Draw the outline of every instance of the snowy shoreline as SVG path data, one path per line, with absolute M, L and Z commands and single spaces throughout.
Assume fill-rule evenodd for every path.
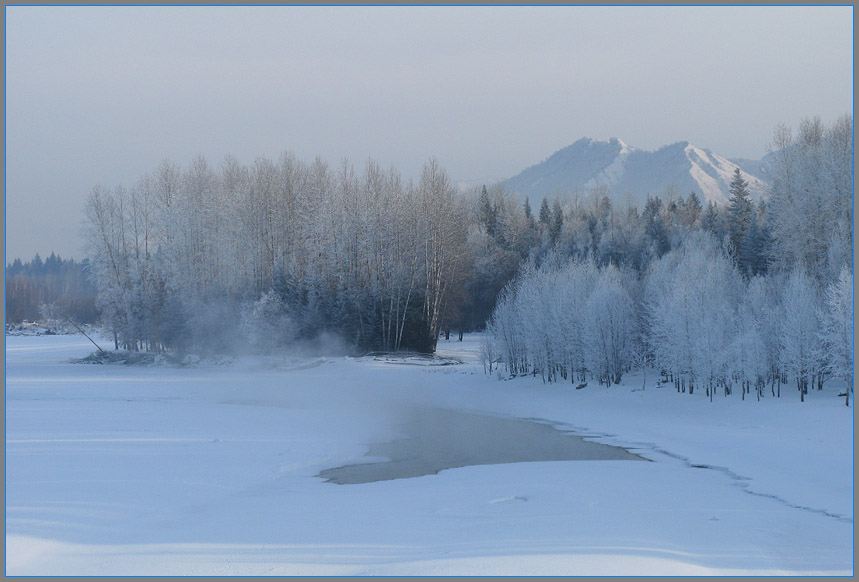
M 757 402 L 734 395 L 709 401 L 702 395 L 677 394 L 671 387 L 641 389 L 642 377 L 632 373 L 619 386 L 584 388 L 520 378 L 504 383 L 484 374 L 477 358 L 478 338 L 439 343 L 439 357 L 464 363 L 445 365 L 403 365 L 375 358 L 327 358 L 323 365 L 267 368 L 246 360 L 225 367 L 89 366 L 68 363 L 92 352 L 92 345 L 81 336 L 6 337 L 6 574 L 851 574 L 853 570 L 853 407 L 845 408 L 834 382 L 808 394 L 804 404 L 793 391 Z M 400 439 L 403 416 L 417 406 L 508 418 L 537 419 L 643 455 L 655 462 L 530 462 L 462 467 L 422 477 L 346 486 L 327 483 L 316 475 L 329 468 L 365 462 L 371 445 Z

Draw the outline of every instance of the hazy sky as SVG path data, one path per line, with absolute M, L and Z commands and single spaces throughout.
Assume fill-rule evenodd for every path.
M 166 158 L 184 165 L 198 153 L 217 166 L 227 153 L 246 163 L 289 150 L 308 162 L 317 154 L 336 164 L 344 156 L 360 166 L 369 156 L 414 177 L 428 157 L 435 155 L 454 180 L 494 180 L 510 177 L 583 136 L 603 139 L 614 136 L 647 150 L 684 139 L 729 157 L 761 158 L 777 123 L 797 127 L 801 118 L 818 115 L 827 123 L 853 110 L 853 7 L 655 7 L 422 8 L 200 7 L 6 7 L 6 259 L 58 252 L 65 257 L 83 258 L 79 235 L 83 203 L 94 184 L 130 186 Z

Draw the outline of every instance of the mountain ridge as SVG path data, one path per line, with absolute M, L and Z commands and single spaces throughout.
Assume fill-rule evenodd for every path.
M 747 182 L 753 199 L 758 200 L 767 193 L 767 158 L 760 160 L 732 160 L 686 141 L 680 141 L 652 150 L 636 148 L 615 137 L 604 141 L 585 137 L 555 152 L 539 163 L 502 182 L 505 188 L 536 201 L 548 196 L 577 194 L 587 194 L 599 188 L 605 188 L 610 198 L 628 201 L 642 208 L 648 195 L 664 195 L 686 196 L 694 190 L 704 203 L 727 204 L 730 194 L 730 183 L 737 167 Z

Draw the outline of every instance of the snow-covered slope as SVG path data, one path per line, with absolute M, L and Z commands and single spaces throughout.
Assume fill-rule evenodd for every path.
M 735 169 L 739 167 L 754 198 L 758 198 L 765 192 L 767 185 L 764 177 L 750 173 L 751 168 L 764 166 L 745 159 L 740 165 L 709 150 L 697 147 L 685 141 L 665 146 L 655 151 L 642 150 L 628 145 L 615 137 L 605 142 L 583 137 L 571 145 L 556 152 L 543 162 L 529 168 L 504 182 L 506 188 L 537 201 L 548 195 L 577 193 L 588 196 L 595 188 L 605 187 L 613 199 L 642 206 L 648 194 L 665 196 L 668 189 L 676 196 L 686 196 L 694 190 L 704 202 L 714 202 L 719 205 L 726 204 L 730 196 L 730 185 Z

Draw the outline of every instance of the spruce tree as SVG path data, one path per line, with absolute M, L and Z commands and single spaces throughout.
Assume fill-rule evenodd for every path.
M 647 223 L 645 231 L 647 235 L 653 242 L 657 257 L 660 257 L 670 250 L 670 243 L 668 234 L 662 221 L 657 219 Z
M 478 211 L 480 223 L 484 226 L 486 233 L 491 237 L 495 237 L 497 230 L 497 211 L 490 198 L 486 186 L 484 185 L 479 196 L 478 207 Z
M 648 237 L 652 239 L 656 251 L 656 255 L 660 257 L 670 249 L 670 244 L 665 226 L 662 220 L 663 209 L 662 200 L 658 197 L 653 197 L 648 195 L 644 210 L 643 217 L 645 221 L 645 231 Z
M 749 258 L 742 256 L 743 243 L 753 218 L 753 208 L 748 188 L 748 183 L 743 179 L 739 168 L 736 168 L 730 187 L 731 196 L 729 201 L 727 214 L 728 222 L 728 235 L 736 254 L 735 259 L 740 266 L 748 262 Z
M 748 228 L 738 250 L 738 254 L 740 258 L 739 266 L 741 271 L 749 276 L 753 276 L 763 274 L 767 271 L 766 250 L 766 237 L 756 218 L 752 215 Z
M 647 222 L 651 222 L 655 220 L 658 220 L 662 212 L 662 201 L 659 197 L 655 197 L 648 195 L 644 208 L 643 217 Z
M 539 214 L 539 221 L 543 226 L 548 226 L 551 220 L 551 212 L 548 201 L 545 197 L 542 201 Z
M 552 219 L 550 232 L 550 236 L 552 243 L 556 242 L 560 234 L 563 224 L 563 213 L 562 208 L 558 200 L 556 200 L 553 206 Z
M 723 222 L 718 209 L 713 202 L 709 202 L 709 203 L 701 218 L 701 227 L 706 231 L 711 233 L 720 241 L 724 235 L 724 229 Z

